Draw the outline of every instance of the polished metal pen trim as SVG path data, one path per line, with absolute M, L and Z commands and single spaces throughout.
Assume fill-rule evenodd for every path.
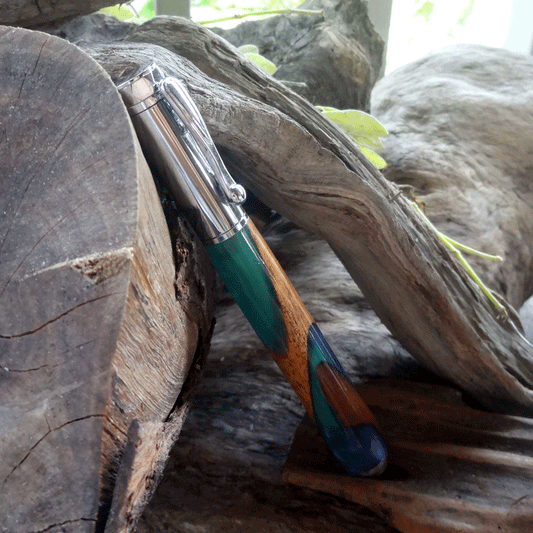
M 225 167 L 212 141 L 206 126 L 186 89 L 174 78 L 169 78 L 154 64 L 142 68 L 119 82 L 117 87 L 125 102 L 136 130 L 149 164 L 168 185 L 203 244 L 208 245 L 220 243 L 242 230 L 248 220 L 248 216 L 240 206 L 246 198 L 245 189 L 235 182 Z

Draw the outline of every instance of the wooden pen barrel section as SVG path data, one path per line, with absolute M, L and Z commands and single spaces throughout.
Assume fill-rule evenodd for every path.
M 349 382 L 340 365 L 290 281 L 253 223 L 249 221 L 243 231 L 223 243 L 207 247 L 207 251 L 230 291 L 258 335 L 273 355 L 275 360 L 309 413 L 314 416 L 314 408 L 310 384 L 313 379 L 319 383 L 327 402 L 334 408 L 349 409 L 356 412 L 355 416 L 348 416 L 351 422 L 375 424 L 374 417 Z
M 381 473 L 386 465 L 386 447 L 378 431 L 374 417 L 350 382 L 348 377 L 284 272 L 254 225 L 249 221 L 243 230 L 221 243 L 207 247 L 207 251 L 230 291 L 260 338 L 271 351 L 276 361 L 309 413 L 313 416 L 322 436 L 335 457 L 351 475 L 369 475 Z
M 285 375 L 308 412 L 313 414 L 308 375 L 307 360 L 308 331 L 314 320 L 299 298 L 294 288 L 253 223 L 249 220 L 244 230 L 221 244 L 213 245 L 206 248 L 207 252 L 224 281 L 250 323 L 267 348 L 271 351 L 277 364 Z

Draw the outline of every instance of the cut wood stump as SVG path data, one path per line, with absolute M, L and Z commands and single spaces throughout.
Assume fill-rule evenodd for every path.
M 170 449 L 180 430 L 188 405 L 188 396 L 210 340 L 213 276 L 205 256 L 169 205 L 168 216 L 174 220 L 169 230 L 156 189 L 120 98 L 111 80 L 96 62 L 68 42 L 39 32 L 2 27 L 0 31 L 0 329 L 0 456 L 0 530 L 12 533 L 32 531 L 75 532 L 100 530 L 123 531 L 136 519 L 154 488 Z

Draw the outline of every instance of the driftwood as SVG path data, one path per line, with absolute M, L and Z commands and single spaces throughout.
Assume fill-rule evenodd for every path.
M 314 104 L 336 107 L 340 109 L 353 108 L 368 110 L 371 90 L 381 69 L 384 48 L 384 44 L 368 18 L 366 5 L 361 1 L 341 2 L 329 0 L 307 0 L 299 8 L 325 12 L 323 17 L 315 15 L 295 16 L 279 16 L 259 21 L 245 22 L 230 30 L 210 28 L 235 46 L 252 43 L 258 47 L 260 53 L 276 64 L 278 69 L 274 75 L 276 79 L 283 80 L 293 90 Z
M 1 146 L 0 301 L 1 458 L 0 522 L 3 531 L 102 531 L 110 511 L 113 518 L 109 531 L 117 531 L 140 513 L 155 486 L 188 409 L 188 397 L 209 343 L 214 278 L 202 250 L 198 249 L 189 230 L 177 220 L 177 214 L 169 207 L 171 239 L 156 189 L 116 89 L 99 65 L 73 45 L 43 33 L 2 27 L 0 31 L 1 52 L 0 85 Z
M 509 322 L 500 323 L 495 312 L 435 238 L 412 212 L 410 206 L 371 169 L 343 136 L 328 124 L 304 102 L 262 74 L 202 29 L 179 19 L 157 19 L 137 29 L 131 39 L 158 42 L 189 57 L 212 77 L 234 85 L 254 98 L 245 98 L 201 75 L 179 58 L 149 44 L 134 46 L 129 44 L 87 47 L 113 76 L 144 61 L 156 58 L 159 63 L 185 80 L 231 168 L 263 201 L 302 224 L 326 236 L 353 274 L 365 269 L 366 282 L 360 283 L 374 304 L 379 295 L 387 293 L 398 307 L 386 323 L 391 327 L 391 320 L 412 319 L 413 297 L 420 305 L 419 314 L 402 335 L 426 337 L 439 322 L 451 345 L 459 354 L 478 345 L 479 360 L 460 358 L 454 369 L 448 358 L 445 365 L 432 351 L 430 364 L 415 350 L 410 350 L 431 369 L 436 368 L 492 407 L 515 410 L 517 399 L 523 406 L 523 412 L 529 413 L 528 384 L 528 346 Z M 251 390 L 243 387 L 242 373 L 229 378 L 223 369 L 236 367 L 225 359 L 235 352 L 240 353 L 240 364 L 249 365 L 249 357 L 257 357 L 258 347 L 239 335 L 239 340 L 217 360 L 217 370 L 206 376 L 203 403 L 174 455 L 174 468 L 206 469 L 203 488 L 188 510 L 183 508 L 183 501 L 191 502 L 191 496 L 184 493 L 173 511 L 167 494 L 176 494 L 176 485 L 197 475 L 175 471 L 165 483 L 141 527 L 148 532 L 164 516 L 174 512 L 179 521 L 204 526 L 215 532 L 219 526 L 230 527 L 224 517 L 235 513 L 252 530 L 261 518 L 249 511 L 261 501 L 255 489 L 245 490 L 261 454 L 278 456 L 286 451 L 288 437 L 300 412 L 284 400 L 288 394 L 278 382 L 272 410 L 290 408 L 287 423 L 278 425 L 280 414 L 269 416 L 269 408 L 262 414 L 268 422 L 257 429 L 253 408 L 247 415 L 233 413 L 232 425 L 225 425 L 225 419 L 214 415 Z M 511 385 L 513 378 L 489 364 L 482 372 L 475 366 L 487 360 L 486 346 L 494 345 L 500 351 L 508 341 L 508 356 L 519 345 L 523 351 L 515 357 L 523 365 L 525 387 L 512 399 L 500 388 Z M 201 501 L 237 468 L 243 468 L 236 487 L 227 489 L 216 502 L 221 508 L 209 511 Z M 448 310 L 451 315 L 463 306 L 456 319 L 461 318 L 461 327 L 477 325 L 476 333 L 471 336 L 451 335 L 449 318 L 442 307 L 451 294 L 458 300 Z M 397 296 L 411 282 L 421 291 L 423 282 L 434 288 L 419 301 L 416 291 L 405 302 Z M 479 373 L 492 370 L 501 383 L 488 395 L 480 390 L 489 374 L 475 376 L 473 368 Z M 272 458 L 259 469 L 269 490 L 287 495 L 273 477 L 268 478 L 264 470 L 276 462 Z M 407 274 L 406 263 L 393 264 L 395 258 L 408 256 L 420 270 L 413 279 Z M 261 363 L 251 368 L 264 368 L 263 381 L 274 379 L 268 363 Z M 217 424 L 232 432 L 231 438 L 217 440 Z M 374 253 L 381 253 L 380 261 L 390 261 L 390 271 L 383 273 Z M 321 512 L 340 504 L 327 499 L 320 499 Z M 456 284 L 439 285 L 439 269 Z M 397 284 L 387 287 L 380 281 L 382 274 L 387 279 L 401 277 Z M 406 354 L 399 367 L 416 369 Z M 348 508 L 353 526 L 361 508 Z M 290 504 L 303 506 L 305 498 L 300 492 Z M 374 226 L 368 221 L 379 212 L 382 226 Z M 291 140 L 281 146 L 268 140 L 280 137 Z M 287 118 L 288 114 L 307 126 L 306 131 Z M 347 249 L 360 251 L 358 263 Z M 412 253 L 415 242 L 424 260 Z M 255 396 L 261 406 L 266 392 Z M 358 168 L 359 180 L 347 167 Z M 388 220 L 389 215 L 401 220 L 401 225 Z M 198 34 L 208 42 L 196 45 Z M 223 449 L 228 449 L 228 459 L 220 458 Z M 239 449 L 255 442 L 253 450 Z M 274 106 L 268 108 L 259 100 L 266 100 Z M 431 257 L 438 257 L 439 265 L 430 262 Z M 205 55 L 201 49 L 209 49 L 214 55 Z M 315 530 L 322 524 L 318 519 L 313 524 Z M 281 509 L 276 524 L 283 522 Z M 224 376 L 231 384 L 221 386 Z M 448 294 L 438 297 L 437 288 Z M 211 475 L 216 487 L 207 484 Z M 395 232 L 397 241 L 387 240 Z M 411 238 L 403 236 L 402 230 L 408 231 Z M 327 202 L 339 201 L 336 208 Z M 226 333 L 221 343 L 231 338 Z M 227 321 L 228 331 L 235 327 Z M 180 47 L 181 38 L 188 45 Z M 321 181 L 314 175 L 322 172 Z M 324 144 L 318 148 L 317 138 Z M 426 313 L 422 321 L 422 307 Z
M 0 0 L 0 24 L 32 28 L 53 23 L 60 23 L 72 18 L 92 13 L 104 7 L 114 5 L 114 0 Z
M 384 175 L 393 182 L 412 186 L 414 194 L 424 202 L 428 216 L 443 232 L 457 240 L 482 251 L 502 256 L 504 260 L 498 263 L 468 256 L 477 273 L 496 291 L 518 309 L 533 292 L 533 251 L 529 245 L 533 234 L 533 219 L 531 189 L 531 154 L 533 150 L 533 108 L 530 101 L 533 88 L 533 61 L 530 57 L 476 45 L 461 45 L 446 48 L 403 67 L 378 82 L 372 94 L 372 111 L 387 127 L 390 134 L 384 141 L 383 157 L 389 162 Z
M 331 243 L 386 324 L 420 361 L 450 378 L 493 407 L 530 413 L 528 348 L 508 321 L 500 324 L 493 309 L 400 195 L 366 162 L 349 141 L 307 103 L 259 71 L 225 43 L 194 24 L 178 19 L 157 19 L 136 29 L 130 39 L 142 42 L 157 41 L 191 60 L 208 74 L 203 76 L 182 58 L 151 44 L 86 45 L 86 49 L 115 77 L 127 69 L 154 59 L 187 83 L 231 169 L 262 201 L 309 229 L 320 233 Z M 222 334 L 214 340 L 212 365 L 204 377 L 197 409 L 191 416 L 173 455 L 170 472 L 139 527 L 139 531 L 175 531 L 178 527 L 211 531 L 229 530 L 318 531 L 335 527 L 336 531 L 392 531 L 388 526 L 359 507 L 333 497 L 282 485 L 279 473 L 292 434 L 302 413 L 289 391 L 248 330 L 244 335 L 235 323 L 235 311 L 226 306 L 221 317 Z M 330 253 L 323 242 L 305 237 L 298 248 L 286 249 L 287 268 L 299 259 L 304 283 L 312 274 L 325 285 L 341 279 L 345 285 L 327 308 L 315 283 L 315 301 L 303 295 L 319 322 L 332 321 L 324 330 L 345 361 L 351 358 L 351 375 L 381 375 L 388 372 L 401 376 L 423 376 L 423 372 L 369 311 L 358 290 L 347 277 L 322 272 L 324 263 L 309 261 L 309 248 L 324 260 Z M 131 529 L 136 515 L 123 504 L 139 480 L 137 464 L 150 471 L 158 461 L 148 456 L 152 448 L 143 437 L 157 440 L 166 429 L 160 422 L 140 428 L 133 422 L 115 486 L 116 494 L 108 522 L 108 531 Z M 365 307 L 370 320 L 335 342 L 335 333 L 354 321 Z M 521 364 L 519 384 L 501 367 L 498 358 Z M 148 491 L 141 471 L 137 513 Z M 298 229 L 283 237 L 289 247 L 300 239 Z M 365 343 L 360 338 L 376 324 L 377 334 Z M 383 364 L 373 366 L 373 351 L 377 351 Z M 335 315 L 340 301 L 343 305 L 342 323 Z M 172 440 L 166 432 L 165 447 Z M 227 87 L 212 81 L 218 77 Z M 465 359 L 471 350 L 473 361 Z
M 156 533 L 201 528 L 207 533 L 260 531 L 289 533 L 320 532 L 324 531 L 372 533 L 395 531 L 381 518 L 364 508 L 340 497 L 288 485 L 281 480 L 281 473 L 295 433 L 304 413 L 303 407 L 230 297 L 223 297 L 220 302 L 209 356 L 202 379 L 196 390 L 194 403 L 170 459 L 168 467 L 160 485 L 139 523 L 137 533 Z M 380 376 L 402 378 L 413 389 L 413 379 L 435 382 L 435 377 L 421 368 L 392 337 L 369 307 L 360 291 L 326 243 L 283 220 L 277 220 L 265 226 L 265 237 L 324 333 L 331 341 L 336 354 L 352 377 L 365 381 Z
M 361 289 L 379 317 L 408 351 L 429 369 L 457 384 L 492 409 L 531 413 L 531 384 L 533 376 L 532 349 L 518 331 L 513 319 L 501 319 L 493 306 L 406 200 L 361 155 L 351 141 L 307 102 L 264 74 L 213 34 L 184 19 L 156 18 L 142 26 L 128 38 L 137 42 L 156 42 L 193 61 L 209 78 L 200 74 L 176 56 L 148 45 L 101 46 L 93 49 L 94 55 L 112 74 L 156 57 L 172 72 L 185 79 L 232 171 L 263 202 L 308 230 L 318 232 L 327 240 Z M 224 85 L 213 83 L 212 78 L 238 89 L 238 93 Z
M 314 426 L 307 417 L 298 429 L 284 472 L 283 479 L 303 486 L 341 496 L 373 510 L 401 531 L 407 533 L 461 533 L 465 531 L 480 533 L 521 532 L 530 531 L 533 526 L 533 513 L 531 509 L 531 489 L 533 485 L 532 420 L 486 413 L 431 397 L 438 394 L 438 387 L 410 387 L 406 390 L 405 382 L 397 383 L 379 382 L 375 385 L 358 387 L 359 392 L 376 415 L 383 432 L 388 435 L 389 463 L 387 472 L 378 479 L 353 479 L 339 474 Z

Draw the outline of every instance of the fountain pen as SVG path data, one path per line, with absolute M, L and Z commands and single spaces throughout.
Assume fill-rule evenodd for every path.
M 153 173 L 167 184 L 183 216 L 188 219 L 229 291 L 316 423 L 325 442 L 340 466 L 350 475 L 368 476 L 380 474 L 385 468 L 387 460 L 386 447 L 373 415 L 351 383 L 348 376 L 268 246 L 241 206 L 246 197 L 245 189 L 235 182 L 224 165 L 198 109 L 182 82 L 175 77 L 167 75 L 157 64 L 151 63 L 121 77 L 117 82 L 117 87 L 127 108 L 145 157 Z

